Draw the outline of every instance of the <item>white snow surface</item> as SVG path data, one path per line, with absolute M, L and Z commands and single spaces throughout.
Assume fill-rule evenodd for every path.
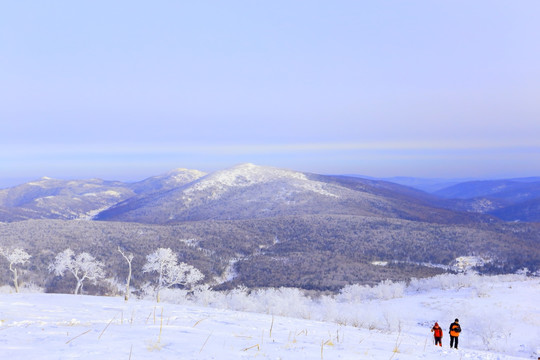
M 381 313 L 390 311 L 399 321 L 400 329 L 384 331 L 341 325 L 337 323 L 189 305 L 130 299 L 127 303 L 122 298 L 56 294 L 0 294 L 0 359 L 221 359 L 225 360 L 254 358 L 273 359 L 495 359 L 504 360 L 537 358 L 540 335 L 540 310 L 538 306 L 540 279 L 530 281 L 497 283 L 492 285 L 481 297 L 467 289 L 416 292 L 402 297 L 385 300 L 368 301 L 355 307 L 357 312 Z M 459 350 L 449 348 L 447 328 L 457 315 L 463 328 Z M 489 331 L 489 326 L 494 326 L 493 332 L 489 334 L 504 351 L 482 348 L 474 334 Z M 438 321 L 445 331 L 442 348 L 433 346 L 430 330 L 434 320 Z M 313 309 L 312 318 L 319 318 L 321 313 L 331 311 L 344 311 L 337 302 L 332 310 L 321 301 L 318 312 Z M 496 331 L 500 328 L 511 328 L 511 332 L 503 337 Z
M 205 177 L 200 178 L 197 183 L 184 191 L 187 194 L 208 190 L 212 190 L 213 198 L 216 199 L 231 188 L 236 187 L 248 187 L 256 184 L 280 181 L 286 181 L 299 190 L 314 192 L 326 196 L 337 197 L 339 196 L 327 190 L 328 186 L 321 182 L 309 180 L 304 173 L 295 171 L 265 166 L 258 166 L 250 163 L 246 163 L 224 170 L 213 173 Z
M 100 196 L 104 196 L 121 197 L 122 195 L 122 194 L 116 191 L 112 190 L 107 190 L 99 193 L 86 193 L 81 195 L 84 196 L 91 196 L 95 197 Z
M 193 170 L 182 168 L 178 168 L 169 173 L 170 175 L 172 180 L 177 183 L 184 183 L 187 181 L 193 181 L 193 179 L 196 179 L 202 177 L 206 175 L 206 173 L 198 170 Z
M 47 183 L 51 180 L 54 180 L 48 177 L 42 177 L 41 179 L 36 181 L 30 182 L 27 183 L 27 185 L 42 187 L 44 188 L 47 187 Z

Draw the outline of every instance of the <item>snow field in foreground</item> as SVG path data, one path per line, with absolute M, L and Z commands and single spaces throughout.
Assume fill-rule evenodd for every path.
M 54 294 L 0 294 L 0 359 L 237 359 L 252 358 L 275 359 L 464 359 L 536 359 L 538 348 L 533 348 L 540 337 L 540 310 L 537 304 L 540 287 L 540 279 L 530 281 L 498 283 L 487 289 L 483 289 L 481 298 L 473 289 L 437 290 L 406 295 L 400 298 L 368 301 L 361 304 L 336 304 L 334 311 L 359 312 L 385 313 L 388 321 L 397 321 L 398 327 L 388 331 L 371 330 L 329 322 L 177 304 L 138 300 L 124 302 L 123 298 Z M 459 350 L 449 349 L 447 326 L 458 315 L 463 328 Z M 438 321 L 445 331 L 442 348 L 432 346 L 431 321 Z M 487 334 L 491 344 L 483 344 L 483 335 Z M 502 353 L 499 344 L 507 353 Z

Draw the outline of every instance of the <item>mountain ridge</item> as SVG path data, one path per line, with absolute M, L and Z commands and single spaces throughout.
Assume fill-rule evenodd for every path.
M 105 221 L 130 221 L 134 222 L 168 224 L 185 221 L 202 220 L 229 220 L 307 214 L 331 214 L 354 215 L 401 218 L 412 220 L 450 222 L 495 221 L 486 215 L 482 220 L 478 214 L 456 213 L 449 209 L 437 208 L 433 196 L 414 189 L 387 182 L 344 177 L 321 175 L 250 164 L 243 164 L 208 174 L 180 187 L 163 192 L 128 199 L 98 214 L 95 219 Z
M 210 173 L 186 169 L 177 169 L 133 183 L 126 183 L 96 179 L 67 181 L 44 178 L 12 188 L 0 190 L 0 236 L 4 245 L 24 247 L 33 257 L 33 268 L 43 275 L 55 253 L 70 247 L 75 251 L 88 251 L 107 264 L 113 275 L 125 271 L 124 259 L 113 255 L 119 246 L 137 255 L 134 265 L 141 269 L 145 256 L 159 247 L 167 247 L 178 253 L 181 260 L 200 269 L 207 277 L 207 284 L 217 289 L 230 289 L 240 285 L 255 288 L 269 286 L 289 286 L 318 291 L 335 291 L 350 283 L 372 284 L 386 279 L 403 280 L 450 271 L 450 264 L 460 257 L 472 257 L 482 259 L 478 271 L 485 273 L 506 273 L 526 268 L 536 272 L 540 267 L 540 222 L 520 223 L 508 222 L 487 212 L 492 204 L 486 198 L 447 199 L 420 190 L 386 181 L 345 176 L 323 175 L 249 164 L 240 165 Z M 29 278 L 52 291 L 60 291 L 66 287 L 66 281 L 50 275 L 45 279 Z M 533 220 L 539 211 L 533 198 L 528 208 L 518 206 L 514 211 Z M 147 275 L 141 273 L 134 281 L 141 286 L 147 279 Z M 0 268 L 0 279 L 9 279 L 9 269 Z M 480 208 L 475 213 L 469 210 L 473 203 Z
M 0 221 L 19 221 L 27 219 L 84 219 L 128 221 L 165 224 L 184 221 L 218 219 L 241 219 L 312 213 L 355 214 L 367 216 L 395 217 L 412 220 L 442 222 L 540 221 L 540 211 L 534 200 L 540 198 L 540 178 L 530 178 L 466 182 L 450 186 L 432 193 L 425 192 L 420 189 L 384 180 L 341 175 L 323 175 L 245 163 L 209 173 L 181 168 L 135 182 L 108 181 L 99 179 L 79 180 L 59 180 L 46 177 L 10 188 L 0 190 Z

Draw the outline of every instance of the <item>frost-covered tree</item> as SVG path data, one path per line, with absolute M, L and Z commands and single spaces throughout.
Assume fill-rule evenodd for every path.
M 93 256 L 85 252 L 81 253 L 76 256 L 72 250 L 68 248 L 56 256 L 54 262 L 49 265 L 49 271 L 58 276 L 63 276 L 67 270 L 76 278 L 77 282 L 74 292 L 74 294 L 82 293 L 83 283 L 85 280 L 89 280 L 95 283 L 104 277 L 103 264 L 95 259 Z
M 163 289 L 168 288 L 174 285 L 179 285 L 188 286 L 196 283 L 204 278 L 204 276 L 199 270 L 192 266 L 182 262 L 178 263 L 176 254 L 169 248 L 160 248 L 147 256 L 147 262 L 143 268 L 143 272 L 158 272 L 158 282 L 156 286 L 156 299 L 158 303 L 160 300 L 160 291 Z
M 135 255 L 131 254 L 127 254 L 119 247 L 118 246 L 118 250 L 128 263 L 128 267 L 129 271 L 128 272 L 128 276 L 126 282 L 125 301 L 128 301 L 130 292 L 130 282 L 132 274 L 132 261 Z
M 17 268 L 13 265 L 21 264 L 25 264 L 29 260 L 31 256 L 24 250 L 19 248 L 15 248 L 15 249 L 11 251 L 0 248 L 0 253 L 9 263 L 9 268 L 13 275 L 13 281 L 16 293 L 19 293 L 18 274 Z

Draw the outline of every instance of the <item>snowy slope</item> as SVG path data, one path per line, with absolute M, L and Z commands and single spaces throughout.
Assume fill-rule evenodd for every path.
M 105 181 L 100 179 L 78 180 L 60 180 L 46 177 L 14 187 L 0 190 L 0 221 L 19 221 L 27 219 L 80 219 L 91 220 L 93 216 L 102 211 L 127 199 L 137 200 L 141 195 L 167 191 L 187 184 L 205 175 L 205 173 L 196 170 L 182 169 L 176 169 L 167 173 L 149 178 L 135 183 L 128 183 L 116 181 Z
M 11 221 L 10 213 L 20 215 L 15 220 L 48 218 L 59 219 L 86 219 L 95 213 L 103 210 L 121 201 L 131 197 L 135 194 L 124 182 L 106 181 L 98 179 L 80 180 L 60 180 L 45 177 L 41 179 L 11 188 L 0 190 L 0 206 L 6 209 L 7 215 L 0 214 L 0 220 Z
M 232 359 L 256 358 L 269 359 L 469 359 L 536 359 L 540 325 L 540 316 L 536 300 L 540 290 L 540 281 L 536 279 L 523 282 L 509 282 L 495 283 L 483 289 L 481 296 L 473 289 L 421 291 L 401 298 L 367 301 L 356 306 L 356 312 L 374 316 L 385 314 L 387 321 L 399 323 L 399 327 L 384 331 L 341 325 L 337 323 L 219 309 L 182 304 L 158 303 L 142 300 L 131 300 L 126 303 L 122 298 L 45 294 L 0 294 L 0 343 L 2 358 L 11 359 Z M 442 348 L 432 346 L 429 329 L 433 320 L 438 320 L 445 329 L 458 313 L 463 327 L 459 350 L 449 349 L 446 330 Z M 319 318 L 327 311 L 350 312 L 350 302 L 330 305 L 319 302 L 306 317 Z M 477 333 L 488 331 L 488 324 L 496 327 L 490 335 L 497 341 L 490 345 L 479 343 Z M 499 328 L 512 330 L 505 338 L 498 338 Z
M 218 198 L 233 187 L 242 188 L 262 184 L 276 182 L 286 182 L 294 191 L 303 192 L 313 192 L 322 195 L 333 197 L 340 197 L 327 188 L 330 187 L 323 183 L 309 180 L 304 173 L 290 170 L 271 167 L 258 166 L 250 163 L 246 163 L 228 169 L 215 172 L 195 184 L 184 192 L 187 195 L 198 192 L 204 191 L 208 191 L 212 194 L 212 198 Z
M 161 175 L 154 176 L 132 184 L 129 186 L 138 194 L 146 194 L 161 191 L 165 191 L 186 185 L 206 175 L 206 173 L 196 170 L 182 168 L 178 168 Z

